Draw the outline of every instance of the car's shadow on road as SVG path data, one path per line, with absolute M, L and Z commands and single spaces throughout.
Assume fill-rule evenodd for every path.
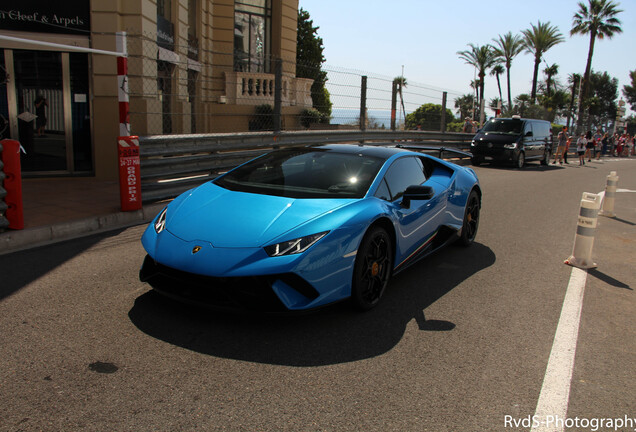
M 421 331 L 453 331 L 455 323 L 438 319 L 429 321 L 425 319 L 426 308 L 476 273 L 494 264 L 496 257 L 488 247 L 477 243 L 468 248 L 448 247 L 394 277 L 380 305 L 367 313 L 353 312 L 346 302 L 307 315 L 275 317 L 254 314 L 250 315 L 215 312 L 185 305 L 166 299 L 152 291 L 139 296 L 129 313 L 131 322 L 148 335 L 174 345 L 207 355 L 259 363 L 298 366 L 315 366 L 349 362 L 378 356 L 391 350 L 403 337 L 407 323 L 415 318 Z

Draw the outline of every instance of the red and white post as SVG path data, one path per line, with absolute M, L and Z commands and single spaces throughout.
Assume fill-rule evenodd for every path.
M 127 61 L 127 36 L 126 32 L 118 32 L 116 36 L 116 49 L 122 55 L 117 57 L 118 85 L 119 117 L 119 136 L 130 136 L 129 111 L 129 93 L 127 69 L 128 66 Z

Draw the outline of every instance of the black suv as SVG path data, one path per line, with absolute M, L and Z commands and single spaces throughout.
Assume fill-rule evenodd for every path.
M 510 118 L 494 118 L 490 120 L 477 132 L 471 143 L 472 163 L 477 166 L 483 162 L 490 161 L 512 162 L 517 168 L 522 168 L 526 161 L 538 160 L 545 165 L 549 163 L 552 150 L 552 140 L 551 125 L 548 121 L 522 118 L 514 116 Z

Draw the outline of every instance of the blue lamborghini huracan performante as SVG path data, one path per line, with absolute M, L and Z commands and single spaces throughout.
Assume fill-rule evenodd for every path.
M 147 254 L 140 272 L 140 279 L 162 294 L 185 301 L 220 308 L 244 308 L 269 312 L 301 311 L 348 299 L 357 309 L 368 310 L 377 305 L 386 289 L 390 277 L 424 256 L 453 241 L 469 246 L 474 240 L 478 229 L 482 194 L 475 171 L 423 153 L 402 148 L 333 144 L 277 150 L 254 159 L 176 198 L 150 223 L 141 240 Z

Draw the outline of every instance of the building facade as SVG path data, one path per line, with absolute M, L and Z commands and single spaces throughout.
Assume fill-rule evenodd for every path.
M 88 175 L 103 179 L 115 179 L 117 175 L 117 138 L 120 134 L 120 92 L 125 88 L 128 95 L 130 134 L 140 136 L 170 134 L 237 132 L 268 129 L 261 116 L 264 106 L 273 106 L 276 61 L 282 64 L 281 107 L 283 128 L 297 129 L 299 112 L 311 106 L 311 80 L 296 78 L 296 36 L 298 0 L 129 0 L 118 2 L 107 0 L 68 0 L 62 3 L 39 0 L 24 0 L 0 11 L 0 127 L 3 137 L 19 140 L 27 153 L 22 158 L 23 176 Z M 117 67 L 118 38 L 123 37 L 128 61 L 127 88 L 120 83 Z

